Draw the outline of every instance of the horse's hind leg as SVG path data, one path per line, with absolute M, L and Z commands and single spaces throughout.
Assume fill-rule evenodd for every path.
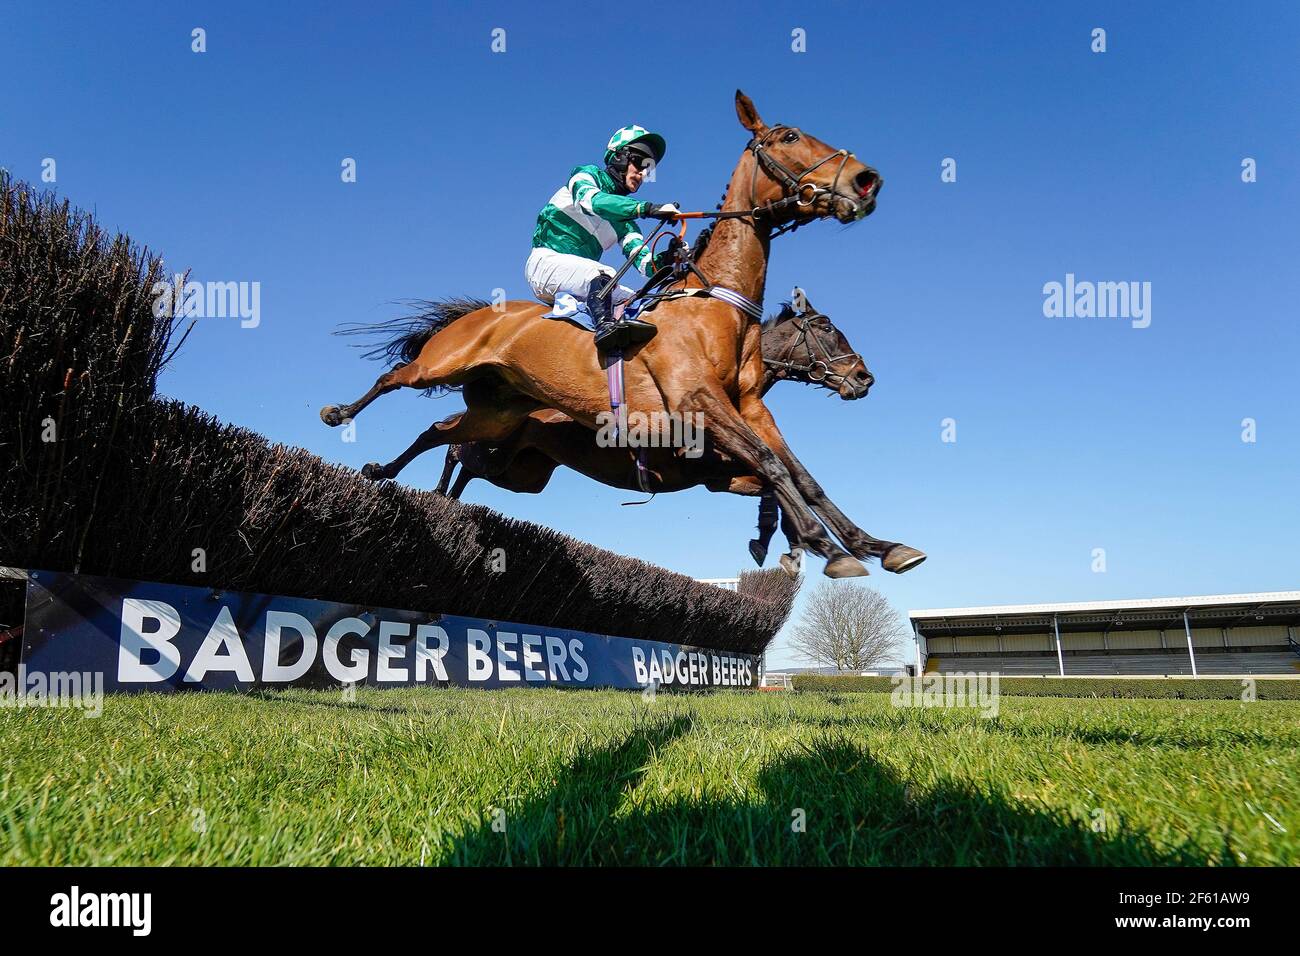
M 469 409 L 436 423 L 422 433 L 411 446 L 393 461 L 386 465 L 371 463 L 363 467 L 362 474 L 372 480 L 392 479 L 413 459 L 427 450 L 449 444 L 463 444 L 476 441 L 497 442 L 509 436 L 537 405 L 532 398 L 516 395 L 497 402 L 472 405 Z
M 378 397 L 405 386 L 417 387 L 418 369 L 412 362 L 397 367 L 379 376 L 374 385 L 359 399 L 351 404 L 341 405 L 326 405 L 320 411 L 320 417 L 325 424 L 335 427 L 353 418 Z
M 442 443 L 438 440 L 439 434 L 456 425 L 468 412 L 460 412 L 432 425 L 427 429 L 398 457 L 386 465 L 370 463 L 362 467 L 362 475 L 371 480 L 379 480 L 395 478 L 411 461 L 426 451 Z M 444 481 L 448 469 L 444 466 Z
M 478 476 L 463 466 L 448 496 L 454 500 L 460 500 L 465 488 L 471 480 Z
M 453 473 L 460 462 L 459 451 L 460 445 L 448 445 L 443 470 L 436 492 L 444 496 L 457 497 L 459 495 L 449 495 L 449 490 Z M 457 485 L 461 486 L 458 480 Z

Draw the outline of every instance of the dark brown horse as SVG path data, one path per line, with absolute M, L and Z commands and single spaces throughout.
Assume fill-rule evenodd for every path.
M 625 396 L 628 410 L 642 414 L 703 415 L 711 444 L 773 490 L 786 517 L 792 543 L 826 559 L 825 573 L 833 578 L 867 574 L 859 558 L 879 557 L 885 569 L 901 572 L 919 564 L 926 556 L 913 548 L 869 535 L 845 516 L 788 447 L 760 396 L 763 368 L 758 321 L 736 306 L 713 298 L 690 297 L 663 302 L 653 315 L 659 335 L 627 354 Z M 407 336 L 402 347 L 407 363 L 384 374 L 356 403 L 322 408 L 322 421 L 335 426 L 351 419 L 380 395 L 404 386 L 419 389 L 464 386 L 467 413 L 431 427 L 428 445 L 506 440 L 534 410 L 551 408 L 595 430 L 608 405 L 607 378 L 586 330 L 544 317 L 547 307 L 536 302 L 509 302 L 503 310 L 481 309 Z M 720 220 L 698 266 L 711 282 L 761 303 L 773 229 L 830 217 L 849 224 L 874 211 L 881 177 L 846 150 L 836 150 L 794 126 L 764 124 L 749 97 L 736 92 L 737 117 L 752 136 L 733 172 L 722 211 L 737 216 Z M 681 282 L 690 289 L 704 286 L 694 275 Z M 822 520 L 844 546 L 832 539 Z
M 603 483 L 630 490 L 641 490 L 633 449 L 599 447 L 595 433 L 562 414 L 547 410 L 533 413 L 507 441 L 498 444 L 476 443 L 449 446 L 438 491 L 458 500 L 471 479 L 484 478 L 506 490 L 537 494 L 546 487 L 555 469 L 563 465 Z M 762 324 L 762 348 L 765 371 L 760 394 L 764 396 L 777 381 L 793 381 L 822 387 L 848 401 L 865 397 L 874 380 L 863 359 L 829 318 L 816 310 L 807 298 L 800 296 L 801 311 L 789 304 Z M 732 460 L 715 452 L 698 458 L 683 457 L 666 448 L 644 449 L 649 490 L 655 493 L 706 484 L 711 490 L 753 495 L 762 487 L 758 480 L 734 481 L 745 477 Z M 761 567 L 778 523 L 779 510 L 770 489 L 763 489 L 759 512 L 759 536 L 749 542 L 750 553 Z M 781 562 L 790 571 L 798 566 L 799 555 L 793 552 Z M 396 461 L 382 469 L 390 477 L 400 469 Z M 458 463 L 461 468 L 453 486 L 450 481 Z

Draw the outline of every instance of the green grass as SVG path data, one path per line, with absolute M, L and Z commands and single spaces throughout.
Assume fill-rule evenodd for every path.
M 888 695 L 719 693 L 643 700 L 638 694 L 547 690 L 495 691 L 416 689 L 360 692 L 350 705 L 336 692 L 293 691 L 255 696 L 206 694 L 110 696 L 99 720 L 70 711 L 0 709 L 0 862 L 8 864 L 827 864 L 1300 864 L 1300 702 L 1004 698 L 996 719 L 968 711 L 894 710 Z M 806 832 L 791 832 L 796 810 L 804 811 Z M 504 811 L 505 833 L 493 826 L 494 810 Z

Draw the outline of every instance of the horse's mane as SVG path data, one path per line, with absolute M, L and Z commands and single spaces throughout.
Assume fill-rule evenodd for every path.
M 782 322 L 793 317 L 797 314 L 794 309 L 791 302 L 782 302 L 782 307 L 780 312 L 764 319 L 761 324 L 761 329 L 765 332 L 770 330 Z
M 709 226 L 702 230 L 697 236 L 691 250 L 691 261 L 698 264 L 708 244 L 712 234 L 713 227 Z

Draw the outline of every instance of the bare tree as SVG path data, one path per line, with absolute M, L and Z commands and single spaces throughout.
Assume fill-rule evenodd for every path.
M 899 616 L 882 594 L 870 588 L 825 580 L 810 595 L 802 617 L 791 640 L 791 646 L 801 657 L 821 664 L 834 666 L 838 671 L 861 670 L 891 659 L 903 630 Z

